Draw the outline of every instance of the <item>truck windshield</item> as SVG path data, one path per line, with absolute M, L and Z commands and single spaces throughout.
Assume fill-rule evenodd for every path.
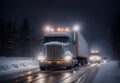
M 44 39 L 44 43 L 49 42 L 55 41 L 67 43 L 69 41 L 69 37 L 57 37 L 51 36 L 53 37 L 45 37 Z

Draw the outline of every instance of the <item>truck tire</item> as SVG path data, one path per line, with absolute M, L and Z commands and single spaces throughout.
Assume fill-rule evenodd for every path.
M 84 66 L 84 62 L 80 62 L 82 66 L 83 64 Z
M 45 69 L 45 67 L 40 67 L 41 71 L 44 71 Z
M 67 66 L 67 69 L 72 69 L 72 66 Z
M 74 64 L 75 68 L 77 66 L 79 66 L 79 62 L 77 60 L 76 63 Z
M 79 66 L 79 61 L 76 65 L 75 63 L 75 66 Z

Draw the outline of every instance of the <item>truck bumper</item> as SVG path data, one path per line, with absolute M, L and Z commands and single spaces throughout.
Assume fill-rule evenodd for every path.
M 72 61 L 43 61 L 45 62 L 40 62 L 40 66 L 43 67 L 64 67 L 71 66 L 72 65 Z

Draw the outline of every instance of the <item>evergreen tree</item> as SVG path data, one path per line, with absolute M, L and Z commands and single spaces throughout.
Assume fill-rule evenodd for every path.
M 0 33 L 0 49 L 1 53 L 0 51 L 2 57 L 3 56 L 10 56 L 10 45 L 11 39 L 10 38 L 11 34 L 12 24 L 10 20 L 8 24 L 7 25 L 7 27 L 5 22 L 6 21 L 2 20 L 0 22 L 0 30 L 1 28 Z
M 0 56 L 3 56 L 4 54 L 4 38 L 6 34 L 5 33 L 5 29 L 6 25 L 5 21 L 1 18 L 0 19 Z
M 20 28 L 19 41 L 19 49 L 20 53 L 24 56 L 27 56 L 28 55 L 30 51 L 31 37 L 31 31 L 27 20 L 25 18 L 24 20 L 21 27 Z
M 31 55 L 29 56 L 33 56 L 34 55 L 36 42 L 35 43 L 36 40 L 34 32 L 34 31 L 33 27 L 31 30 L 30 41 L 30 50 L 31 54 L 30 52 Z
M 16 28 L 16 23 L 13 23 L 13 25 L 10 31 L 9 40 L 9 49 L 13 57 L 14 55 L 15 53 L 16 55 L 16 52 L 18 44 L 17 45 L 18 34 Z
M 5 32 L 4 35 L 5 33 L 4 38 L 3 42 L 5 43 L 3 43 L 4 47 L 4 54 L 8 56 L 13 56 L 13 52 L 15 49 L 14 44 L 15 44 L 14 40 L 13 27 L 11 22 L 10 20 L 6 28 L 5 27 Z

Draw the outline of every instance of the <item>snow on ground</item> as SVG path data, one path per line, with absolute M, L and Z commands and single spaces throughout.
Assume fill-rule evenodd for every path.
M 33 57 L 0 57 L 0 77 L 10 75 L 10 74 L 14 74 L 27 71 L 30 70 L 35 69 L 39 67 L 38 63 L 37 59 L 36 61 Z
M 118 61 L 110 61 L 108 62 L 104 64 L 103 63 L 99 70 L 97 74 L 93 83 L 120 83 L 120 62 Z

